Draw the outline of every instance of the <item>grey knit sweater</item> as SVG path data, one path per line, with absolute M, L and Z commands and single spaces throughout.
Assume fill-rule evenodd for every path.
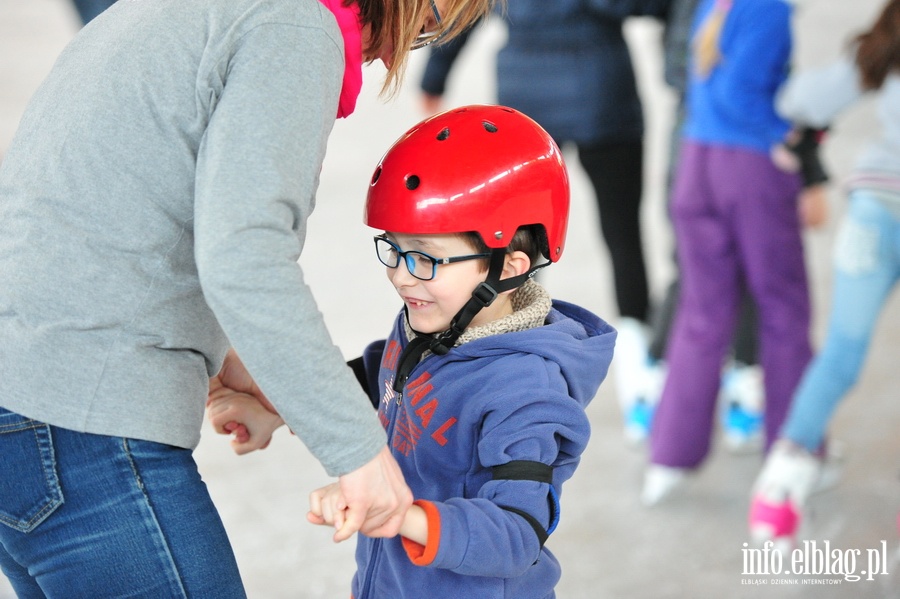
M 385 434 L 339 351 L 331 341 L 297 261 L 303 246 L 306 220 L 312 210 L 327 138 L 334 123 L 343 70 L 343 42 L 333 16 L 315 0 L 122 0 L 83 29 L 67 47 L 29 105 L 0 170 L 0 406 L 61 427 L 100 434 L 133 437 L 190 448 L 198 443 L 209 376 L 217 372 L 231 343 L 272 403 L 331 475 L 346 473 L 370 460 L 385 443 Z

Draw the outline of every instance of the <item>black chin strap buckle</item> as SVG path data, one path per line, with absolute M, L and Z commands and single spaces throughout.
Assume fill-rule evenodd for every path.
M 491 286 L 485 282 L 481 282 L 472 293 L 472 299 L 478 302 L 480 308 L 489 307 L 498 296 L 498 292 Z
M 491 305 L 498 296 L 497 290 L 485 281 L 478 285 L 465 305 L 454 318 L 448 329 L 433 339 L 430 344 L 430 349 L 435 355 L 446 355 L 462 334 L 473 318 L 481 309 Z

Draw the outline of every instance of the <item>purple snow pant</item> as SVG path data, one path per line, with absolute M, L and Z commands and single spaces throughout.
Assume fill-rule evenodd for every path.
M 799 380 L 812 355 L 809 341 L 810 305 L 796 197 L 801 189 L 799 177 L 779 171 L 766 154 L 740 149 L 684 142 L 671 206 L 682 288 L 667 353 L 668 375 L 651 430 L 651 463 L 678 468 L 697 468 L 709 452 L 722 367 L 734 332 L 743 287 L 748 289 L 758 308 L 760 364 L 764 372 L 766 449 L 776 438 Z

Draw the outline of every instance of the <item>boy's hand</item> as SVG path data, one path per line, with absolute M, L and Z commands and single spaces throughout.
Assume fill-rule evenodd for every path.
M 332 525 L 336 530 L 334 537 L 334 542 L 339 542 L 352 535 L 342 530 L 346 522 L 345 516 L 347 505 L 341 492 L 339 483 L 333 483 L 312 492 L 309 497 L 310 509 L 307 515 L 308 522 L 318 525 Z
M 207 405 L 207 416 L 217 433 L 232 435 L 231 445 L 236 454 L 242 455 L 258 449 L 264 449 L 269 445 L 273 432 L 284 423 L 280 416 L 267 410 L 256 397 L 245 393 L 239 393 L 225 387 L 210 390 Z
M 335 542 L 343 541 L 358 530 L 363 534 L 370 537 L 392 537 L 398 534 L 406 513 L 413 501 L 412 492 L 406 484 L 401 469 L 386 445 L 370 462 L 354 471 L 339 477 L 339 483 L 347 507 L 344 523 L 335 535 Z

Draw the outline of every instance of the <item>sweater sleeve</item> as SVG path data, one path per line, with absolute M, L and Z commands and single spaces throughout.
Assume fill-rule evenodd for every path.
M 860 87 L 860 76 L 855 66 L 847 56 L 838 61 L 825 67 L 800 72 L 791 76 L 780 92 L 777 101 L 777 109 L 784 118 L 796 123 L 820 129 L 829 126 L 840 112 L 855 102 L 863 93 Z
M 384 432 L 338 348 L 333 344 L 297 261 L 302 250 L 306 221 L 312 209 L 326 142 L 335 118 L 343 68 L 342 46 L 320 23 L 306 27 L 277 24 L 262 25 L 245 35 L 228 58 L 227 78 L 214 108 L 198 154 L 195 187 L 195 250 L 198 272 L 205 298 L 247 368 L 290 427 L 331 475 L 341 475 L 357 468 L 372 459 L 385 444 Z
M 547 532 L 558 517 L 556 493 L 547 482 L 499 479 L 484 481 L 474 497 L 450 499 L 432 503 L 428 509 L 429 537 L 425 546 L 404 543 L 408 556 L 419 565 L 448 569 L 459 574 L 508 578 L 522 575 L 540 557 L 542 542 L 525 513 Z M 533 356 L 526 359 L 533 362 L 515 364 L 516 372 L 530 373 L 522 377 L 506 397 L 497 396 L 484 416 L 477 449 L 479 462 L 487 469 L 517 461 L 536 462 L 553 467 L 553 485 L 556 490 L 572 475 L 589 437 L 590 429 L 583 407 L 565 393 L 564 384 L 555 385 L 552 370 Z

